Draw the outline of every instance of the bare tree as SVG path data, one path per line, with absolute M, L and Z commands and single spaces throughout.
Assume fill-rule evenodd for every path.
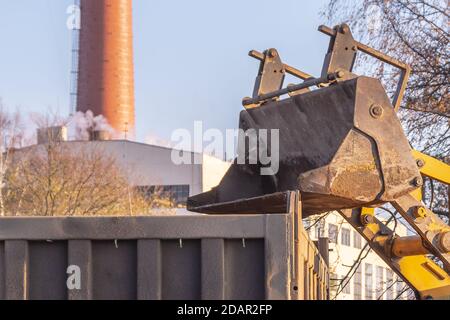
M 0 178 L 3 182 L 0 199 L 0 212 L 2 216 L 77 216 L 100 215 L 133 215 L 172 214 L 172 201 L 157 190 L 150 195 L 141 192 L 130 184 L 129 174 L 126 169 L 117 165 L 115 158 L 106 152 L 98 145 L 93 142 L 89 143 L 64 141 L 55 133 L 60 131 L 50 127 L 67 125 L 67 120 L 55 114 L 49 114 L 45 116 L 34 114 L 32 118 L 37 127 L 45 130 L 41 134 L 47 133 L 46 143 L 24 147 L 19 143 L 24 135 L 24 129 L 21 125 L 19 113 L 11 114 L 0 108 L 0 132 L 2 155 L 0 162 Z
M 162 200 L 156 195 L 150 199 L 131 186 L 123 172 L 116 164 L 115 159 L 104 152 L 99 148 L 81 144 L 61 143 L 50 143 L 29 147 L 15 152 L 7 174 L 8 188 L 6 203 L 7 212 L 13 216 L 79 216 L 102 215 L 141 215 L 154 214 L 155 206 L 161 206 Z M 171 207 L 171 201 L 164 203 L 166 207 Z
M 403 103 L 401 107 L 400 116 L 408 137 L 414 148 L 438 158 L 445 162 L 450 164 L 450 121 L 449 88 L 450 65 L 449 56 L 449 31 L 448 27 L 449 15 L 448 2 L 444 0 L 398 0 L 394 1 L 378 0 L 330 0 L 328 5 L 323 14 L 331 24 L 346 23 L 352 27 L 355 37 L 377 49 L 411 65 L 412 72 Z M 399 76 L 398 72 L 364 55 L 358 68 L 366 71 L 370 70 L 382 79 L 388 91 L 392 93 Z M 428 203 L 436 213 L 448 215 L 447 189 L 438 183 L 430 184 L 428 181 L 425 194 Z
M 11 155 L 15 147 L 21 147 L 23 139 L 24 139 L 22 122 L 19 111 L 12 113 L 5 109 L 0 99 L 0 172 L 0 216 L 5 216 L 5 200 L 4 196 L 7 185 L 7 172 L 11 162 Z

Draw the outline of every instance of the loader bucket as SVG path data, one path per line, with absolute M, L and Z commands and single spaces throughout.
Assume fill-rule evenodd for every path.
M 335 83 L 327 87 L 304 93 L 279 101 L 272 101 L 241 112 L 240 117 L 240 129 L 247 132 L 251 129 L 279 130 L 279 170 L 270 175 L 261 175 L 261 168 L 265 167 L 259 160 L 256 164 L 240 163 L 236 160 L 217 187 L 208 192 L 188 198 L 188 210 L 196 212 L 213 214 L 224 213 L 223 209 L 233 207 L 233 203 L 240 203 L 245 200 L 287 191 L 301 190 L 304 216 L 340 209 L 346 209 L 379 204 L 391 201 L 417 188 L 422 182 L 418 168 L 411 154 L 411 149 L 402 129 L 400 122 L 388 97 L 379 80 L 367 77 L 359 77 L 345 81 Z M 264 152 L 270 155 L 277 150 L 272 143 L 260 143 L 257 148 L 265 148 Z M 244 150 L 247 145 L 240 145 L 238 150 Z M 264 208 L 270 213 L 271 208 Z

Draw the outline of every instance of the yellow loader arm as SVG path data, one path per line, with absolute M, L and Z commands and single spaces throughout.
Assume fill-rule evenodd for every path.
M 365 208 L 354 210 L 340 210 L 341 215 L 368 241 L 371 248 L 409 285 L 420 299 L 450 299 L 449 253 L 450 249 L 450 226 L 446 225 L 439 217 L 423 205 L 421 201 L 422 195 L 420 188 L 410 194 L 402 197 L 392 203 L 396 209 L 418 234 L 417 236 L 397 237 L 393 231 L 388 228 L 374 216 L 375 208 Z M 450 185 L 450 166 L 434 158 L 417 151 L 413 150 L 413 154 L 422 175 L 441 182 Z M 430 258 L 431 253 L 436 259 Z M 438 257 L 439 263 L 435 262 Z

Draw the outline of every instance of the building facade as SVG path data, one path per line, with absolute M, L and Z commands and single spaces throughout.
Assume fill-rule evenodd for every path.
M 316 239 L 320 237 L 329 237 L 330 298 L 340 300 L 403 300 L 411 297 L 411 293 L 408 287 L 389 267 L 378 255 L 366 246 L 366 242 L 353 227 L 349 224 L 336 212 L 332 212 L 323 219 L 314 224 L 314 217 L 309 221 L 310 225 L 308 229 L 311 238 Z M 399 222 L 395 232 L 401 236 L 407 236 L 407 228 Z
M 62 144 L 72 150 L 88 151 L 92 149 L 114 159 L 116 164 L 127 177 L 130 184 L 145 193 L 159 192 L 172 199 L 178 209 L 176 213 L 188 213 L 185 209 L 188 197 L 207 191 L 218 184 L 232 163 L 230 163 L 209 155 L 184 151 L 153 145 L 124 140 L 104 140 L 80 141 L 67 141 L 65 131 L 58 127 L 47 129 L 44 133 L 38 134 L 38 143 L 15 151 L 15 156 L 20 156 L 20 152 L 36 152 L 45 151 L 44 147 L 49 141 L 47 135 L 51 134 L 50 140 L 55 138 L 58 144 Z M 192 160 L 181 164 L 177 163 L 177 159 Z

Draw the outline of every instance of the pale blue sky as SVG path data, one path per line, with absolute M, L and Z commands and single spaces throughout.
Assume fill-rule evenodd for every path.
M 315 30 L 323 21 L 319 14 L 327 0 L 310 1 L 290 0 L 271 1 L 265 0 L 190 0 L 134 0 L 134 14 L 137 132 L 137 140 L 144 141 L 149 135 L 169 139 L 172 131 L 178 128 L 192 129 L 194 120 L 203 120 L 205 128 L 217 128 L 222 130 L 237 127 L 242 97 L 251 95 L 259 63 L 247 56 L 249 50 L 256 49 L 260 51 L 272 47 L 277 48 L 285 62 L 318 76 L 327 47 L 329 39 Z M 24 112 L 45 112 L 50 108 L 64 115 L 69 113 L 70 75 L 71 61 L 71 31 L 66 28 L 67 15 L 66 10 L 73 0 L 0 0 L 0 96 L 7 107 L 19 107 Z

